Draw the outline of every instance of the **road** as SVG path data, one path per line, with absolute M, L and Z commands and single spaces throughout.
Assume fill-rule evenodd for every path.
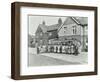
M 48 66 L 61 65 L 70 65 L 74 64 L 72 65 L 78 64 L 80 63 L 76 63 L 75 61 L 75 63 L 62 60 L 50 57 L 37 54 L 38 55 L 30 54 L 29 57 L 28 66 Z

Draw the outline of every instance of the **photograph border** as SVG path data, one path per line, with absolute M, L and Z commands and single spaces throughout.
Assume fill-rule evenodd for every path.
M 53 4 L 35 3 L 21 2 L 20 2 L 13 2 L 11 5 L 11 78 L 17 80 L 30 79 L 45 78 L 51 78 L 62 77 L 77 76 L 92 75 L 97 75 L 97 57 L 98 59 L 97 52 L 98 39 L 97 32 L 98 32 L 97 25 L 97 7 L 88 6 L 84 6 L 70 5 Z M 87 10 L 90 11 L 90 10 L 94 11 L 94 56 L 95 54 L 94 59 L 94 71 L 92 72 L 84 72 L 70 73 L 66 73 L 50 74 L 34 75 L 20 75 L 20 36 L 21 32 L 20 27 L 20 8 L 22 7 L 35 7 L 50 8 L 65 9 L 83 10 Z

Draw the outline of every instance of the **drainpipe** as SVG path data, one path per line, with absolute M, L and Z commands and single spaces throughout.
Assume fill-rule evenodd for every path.
M 82 27 L 82 34 L 83 32 L 82 38 L 83 36 L 82 41 L 82 52 L 86 51 L 85 50 L 85 25 L 81 25 Z

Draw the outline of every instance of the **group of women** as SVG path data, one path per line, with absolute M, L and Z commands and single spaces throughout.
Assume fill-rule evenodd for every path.
M 72 43 L 68 43 L 63 45 L 62 44 L 58 45 L 44 45 L 37 47 L 37 53 L 59 53 L 62 54 L 60 53 L 65 54 L 74 55 L 78 55 L 79 53 L 77 45 L 76 45 Z

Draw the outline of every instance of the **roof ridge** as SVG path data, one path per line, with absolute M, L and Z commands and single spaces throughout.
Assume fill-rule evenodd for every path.
M 79 25 L 81 23 L 74 17 L 70 17 L 75 23 Z

